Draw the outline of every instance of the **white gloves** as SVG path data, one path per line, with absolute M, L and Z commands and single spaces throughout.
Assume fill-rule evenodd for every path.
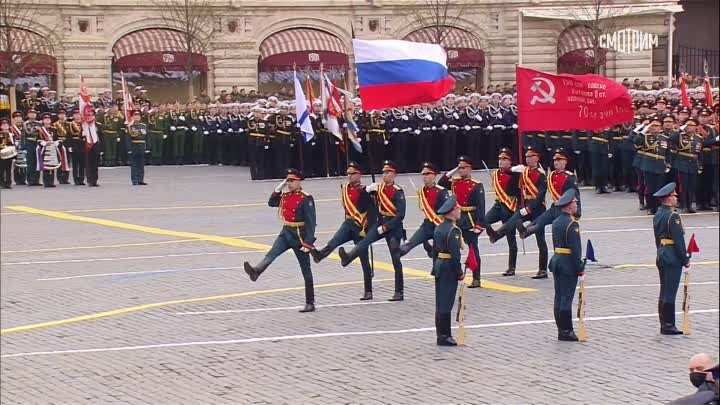
M 167 139 L 167 135 L 165 134 L 163 134 L 163 139 Z
M 372 192 L 377 191 L 379 184 L 377 183 L 372 183 L 365 187 L 367 192 Z
M 421 134 L 421 131 L 418 129 L 414 130 L 413 132 L 417 135 Z
M 203 134 L 205 135 L 209 135 L 209 131 L 204 131 Z
M 121 141 L 120 137 L 117 137 L 116 140 L 117 144 L 118 143 Z
M 170 130 L 173 131 L 177 130 L 176 129 L 176 127 L 174 126 L 170 126 Z
M 386 139 L 384 142 L 384 145 L 388 145 L 389 143 Z
M 232 128 L 229 128 L 228 131 L 230 133 L 234 132 Z
M 528 214 L 527 208 L 522 208 L 520 211 L 521 215 L 523 216 L 527 216 Z
M 517 173 L 521 173 L 524 171 L 525 167 L 524 165 L 520 164 L 521 165 L 516 165 L 511 167 L 511 172 Z
M 145 150 L 145 154 L 150 154 L 150 150 Z
M 268 150 L 270 147 L 267 145 L 265 145 L 264 148 L 266 150 Z
M 613 158 L 613 154 L 612 153 L 608 153 L 608 158 L 612 159 Z
M 476 120 L 478 121 L 482 121 L 482 116 L 480 114 L 476 114 L 475 117 Z
M 184 121 L 185 121 L 185 117 L 184 116 L 180 116 L 179 119 L 179 120 Z
M 309 253 L 310 251 L 310 249 L 305 247 L 301 247 L 300 250 L 305 253 Z
M 280 193 L 283 189 L 287 183 L 287 180 L 283 180 L 274 190 L 276 193 Z
M 204 116 L 200 115 L 202 116 L 199 116 L 199 119 L 202 120 L 204 119 Z
M 682 271 L 683 276 L 684 274 L 688 274 L 690 272 L 690 268 L 688 264 L 688 267 L 684 267 L 683 266 Z
M 410 119 L 409 118 L 407 115 L 402 115 L 402 116 L 401 118 L 406 121 Z
M 192 126 L 191 129 L 192 131 L 196 131 L 197 129 L 197 127 L 196 126 Z
M 486 130 L 490 131 L 491 130 L 494 128 L 490 125 L 487 127 L 486 126 Z
M 512 124 L 512 128 L 515 129 L 519 128 L 518 127 L 518 125 L 516 124 Z
M 40 141 L 40 145 L 42 146 L 46 146 L 47 142 L 45 141 Z
M 343 123 L 343 128 L 347 128 L 347 123 Z
M 444 130 L 447 130 L 448 128 L 449 127 L 445 124 L 444 124 L 440 127 Z
M 395 133 L 399 132 L 399 129 L 398 128 L 394 128 L 393 127 L 392 132 Z
M 132 154 L 134 152 L 131 151 L 126 152 L 128 153 L 128 155 Z
M 669 173 L 671 169 L 671 167 L 666 167 L 665 169 L 665 173 Z
M 576 150 L 573 152 L 577 155 L 580 155 L 581 153 L 581 151 L 580 150 Z
M 381 235 L 385 232 L 383 226 L 378 226 L 377 231 L 378 235 Z
M 222 132 L 222 130 L 221 129 L 217 129 L 216 133 L 217 132 L 219 134 L 223 133 Z
M 455 113 L 454 111 L 453 116 L 455 119 L 459 119 L 459 116 L 456 111 Z
M 468 125 L 465 125 L 464 128 L 467 132 L 468 131 L 472 128 Z
M 425 118 L 425 120 L 430 121 L 434 120 L 433 119 L 433 117 L 429 115 L 426 115 Z
M 238 133 L 242 133 L 245 131 L 241 128 L 239 128 L 238 131 Z
M 451 170 L 446 173 L 446 176 L 450 178 L 459 170 L 459 167 L 455 167 L 455 168 Z
M 73 152 L 73 148 L 71 147 L 69 147 L 68 150 L 68 152 L 72 153 Z

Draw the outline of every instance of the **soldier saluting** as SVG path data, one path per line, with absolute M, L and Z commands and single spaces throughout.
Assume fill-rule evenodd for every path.
M 306 306 L 298 312 L 315 312 L 313 278 L 311 269 L 309 252 L 314 249 L 316 218 L 315 204 L 311 195 L 302 190 L 301 182 L 305 178 L 300 171 L 289 167 L 285 180 L 279 184 L 269 198 L 268 205 L 279 209 L 279 215 L 283 221 L 283 227 L 272 247 L 259 264 L 253 266 L 248 262 L 244 262 L 244 269 L 253 283 L 260 276 L 275 259 L 289 249 L 292 249 L 299 263 L 305 284 L 305 290 Z M 281 192 L 287 184 L 288 192 Z

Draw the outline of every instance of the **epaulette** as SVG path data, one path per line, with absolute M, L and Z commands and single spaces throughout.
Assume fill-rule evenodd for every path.
M 304 190 L 300 190 L 301 194 L 303 194 L 305 196 L 310 196 L 312 195 L 308 193 Z
M 563 172 L 567 175 L 574 175 L 574 173 L 570 171 L 566 170 Z
M 435 188 L 442 190 L 446 189 L 444 187 L 437 184 L 435 184 Z
M 402 187 L 397 184 L 393 184 L 394 189 L 397 190 L 402 190 Z
M 472 182 L 476 184 L 481 184 L 481 181 L 476 179 L 471 179 Z

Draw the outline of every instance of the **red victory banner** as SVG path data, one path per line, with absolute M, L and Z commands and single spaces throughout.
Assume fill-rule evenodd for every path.
M 518 116 L 518 132 L 529 131 L 560 130 L 601 130 L 619 124 L 632 122 L 634 117 L 632 106 L 632 99 L 626 88 L 612 80 L 598 75 L 574 75 L 566 74 L 554 75 L 529 69 L 517 67 L 516 72 Z

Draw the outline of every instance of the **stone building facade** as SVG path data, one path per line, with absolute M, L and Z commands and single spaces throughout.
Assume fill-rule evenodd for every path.
M 429 36 L 410 10 L 424 7 L 424 0 L 209 0 L 220 12 L 215 22 L 217 34 L 212 38 L 211 45 L 196 61 L 202 78 L 198 81 L 211 95 L 232 86 L 257 89 L 260 81 L 267 81 L 287 70 L 289 61 L 296 62 L 300 69 L 317 69 L 319 62 L 352 72 L 352 39 L 409 39 L 422 41 Z M 56 0 L 52 2 L 42 2 L 31 27 L 35 34 L 48 38 L 53 44 L 52 55 L 57 65 L 49 71 L 28 73 L 48 73 L 57 92 L 78 93 L 81 74 L 91 93 L 118 87 L 112 76 L 119 68 L 156 71 L 158 76 L 177 69 L 183 56 L 168 47 L 167 26 L 156 4 L 151 0 Z M 549 72 L 564 70 L 561 59 L 582 69 L 592 57 L 592 41 L 582 36 L 590 23 L 581 21 L 590 9 L 589 2 L 560 0 L 488 0 L 468 3 L 457 18 L 452 18 L 452 33 L 445 39 L 451 67 L 456 71 L 468 71 L 469 83 L 477 86 L 513 81 L 516 64 Z M 637 49 L 632 52 L 616 52 L 612 48 L 603 53 L 603 74 L 621 80 L 626 77 L 648 80 L 662 76 L 667 77 L 672 65 L 670 53 L 675 14 L 683 11 L 676 1 L 638 0 L 629 5 L 603 10 L 619 30 L 628 28 L 657 36 L 650 49 Z M 353 85 L 354 75 L 348 74 L 349 87 Z

